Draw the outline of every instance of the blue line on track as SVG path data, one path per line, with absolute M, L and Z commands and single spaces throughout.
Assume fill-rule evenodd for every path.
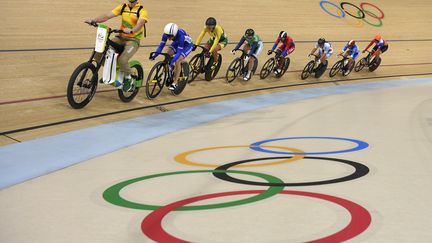
M 349 93 L 359 91 L 419 84 L 432 84 L 432 78 L 424 78 L 420 79 L 411 79 L 361 84 L 346 85 L 279 92 L 226 101 L 218 102 L 131 119 L 78 130 L 57 135 L 0 147 L 0 190 L 14 185 L 67 167 L 133 145 L 158 137 L 184 129 L 192 127 L 219 119 L 254 110 L 276 105 L 324 96 Z

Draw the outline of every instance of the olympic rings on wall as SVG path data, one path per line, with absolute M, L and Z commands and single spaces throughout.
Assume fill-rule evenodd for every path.
M 320 5 L 321 9 L 325 11 L 328 14 L 336 18 L 340 19 L 344 18 L 348 15 L 356 19 L 362 20 L 366 23 L 372 26 L 377 27 L 381 27 L 383 24 L 382 18 L 383 19 L 385 15 L 383 11 L 377 6 L 373 4 L 366 2 L 361 2 L 359 7 L 349 2 L 340 2 L 339 6 L 332 2 L 325 0 L 321 0 Z M 331 12 L 324 6 L 325 4 L 330 5 L 338 10 L 338 14 L 337 15 Z M 346 10 L 347 6 L 357 9 L 355 13 L 351 13 Z M 365 6 L 369 6 L 369 9 L 372 8 L 376 9 L 379 13 L 379 15 L 369 10 L 365 10 Z M 373 23 L 367 19 L 366 21 L 366 16 L 376 19 L 379 23 Z

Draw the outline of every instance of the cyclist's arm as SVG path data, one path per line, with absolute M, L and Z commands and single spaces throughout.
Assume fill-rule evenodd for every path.
M 162 39 L 156 51 L 156 53 L 161 53 L 162 50 L 166 43 L 167 39 L 168 39 L 166 34 L 163 34 Z
M 205 29 L 203 30 L 202 31 L 198 37 L 195 43 L 195 45 L 199 45 L 201 42 L 206 32 Z
M 316 51 L 318 48 L 316 47 L 314 48 L 313 48 L 310 54 L 311 55 L 313 55 Z
M 131 29 L 133 33 L 140 31 L 141 29 L 147 21 L 148 20 L 142 19 L 140 18 L 137 23 L 135 27 Z
M 365 51 L 369 49 L 371 45 L 372 46 L 374 42 L 374 41 L 373 39 L 369 44 L 364 50 Z
M 274 44 L 272 48 L 272 51 L 274 51 L 279 43 L 280 41 L 280 37 L 278 37 Z
M 84 22 L 89 23 L 93 22 L 96 23 L 102 23 L 112 18 L 118 16 L 114 14 L 115 13 L 109 12 L 109 13 L 103 14 L 93 19 L 87 20 Z
M 180 57 L 184 49 L 185 42 L 185 38 L 183 34 L 182 36 L 181 34 L 180 39 L 178 42 L 178 48 L 177 48 L 175 56 L 173 57 L 170 63 L 170 65 L 173 65 Z
M 245 42 L 245 37 L 243 36 L 240 40 L 239 42 L 234 49 L 239 49 L 242 44 L 243 46 L 244 40 Z

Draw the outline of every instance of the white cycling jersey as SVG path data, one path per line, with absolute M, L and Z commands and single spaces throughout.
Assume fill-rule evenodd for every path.
M 325 42 L 323 47 L 322 48 L 317 44 L 316 43 L 316 48 L 318 48 L 320 56 L 321 55 L 324 53 L 327 54 L 331 54 L 333 53 L 333 49 L 330 43 L 326 42 Z

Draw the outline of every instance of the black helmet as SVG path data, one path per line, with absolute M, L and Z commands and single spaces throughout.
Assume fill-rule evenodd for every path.
M 217 23 L 215 18 L 211 17 L 209 17 L 206 21 L 206 26 L 216 26 Z
M 252 29 L 248 29 L 245 31 L 245 35 L 243 36 L 248 37 L 249 37 L 249 38 L 254 36 L 255 34 L 254 30 Z
M 283 41 L 285 41 L 287 37 L 287 33 L 285 31 L 281 31 L 279 35 L 279 38 Z
M 323 38 L 319 38 L 318 43 L 318 45 L 322 45 L 327 41 Z

